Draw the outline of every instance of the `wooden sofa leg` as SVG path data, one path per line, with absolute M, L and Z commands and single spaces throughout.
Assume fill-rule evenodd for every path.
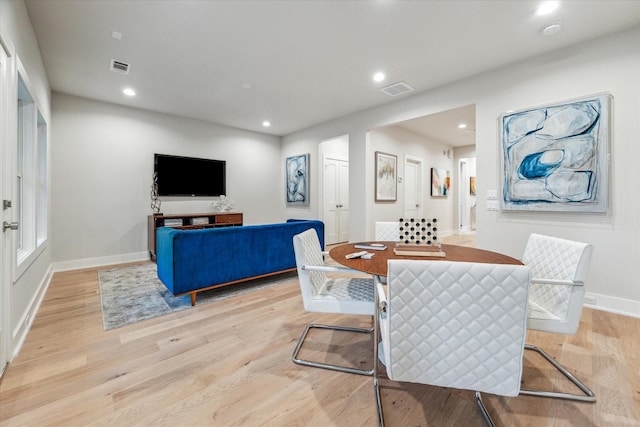
M 191 301 L 191 305 L 194 306 L 196 305 L 196 294 L 197 293 L 194 292 L 190 293 Z

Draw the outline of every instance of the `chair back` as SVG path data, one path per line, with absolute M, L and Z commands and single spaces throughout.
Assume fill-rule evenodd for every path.
M 526 266 L 419 260 L 389 260 L 388 267 L 387 313 L 381 313 L 380 327 L 387 373 L 390 379 L 513 396 L 519 394 L 526 329 L 526 320 L 529 280 L 529 270 Z
M 375 241 L 399 241 L 399 222 L 395 221 L 387 222 L 383 221 L 379 221 L 375 223 Z
M 307 265 L 320 266 L 324 265 L 324 261 L 319 239 L 315 229 L 309 229 L 293 237 L 293 244 L 300 287 L 305 308 L 308 309 L 314 295 L 316 295 L 326 280 L 326 276 L 324 272 L 320 271 L 308 271 L 303 268 Z
M 531 234 L 527 242 L 522 260 L 525 265 L 529 266 L 532 278 L 544 278 L 560 280 L 567 280 L 575 282 L 584 283 L 587 275 L 592 251 L 592 245 L 539 234 Z
M 584 283 L 586 279 L 592 254 L 593 248 L 590 244 L 537 234 L 531 234 L 526 245 L 522 260 L 525 265 L 529 266 L 533 282 L 530 291 L 531 306 L 541 309 L 530 313 L 529 329 L 533 329 L 566 334 L 574 334 L 579 326 L 585 291 Z M 545 279 L 568 281 L 568 285 L 561 285 L 550 283 L 544 283 Z

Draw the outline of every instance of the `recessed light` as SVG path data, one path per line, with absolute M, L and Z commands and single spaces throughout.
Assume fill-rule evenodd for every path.
M 463 129 L 467 127 L 468 126 L 464 123 L 462 123 L 458 125 L 459 130 L 460 129 Z
M 557 9 L 560 2 L 556 1 L 545 1 L 540 5 L 536 11 L 536 14 L 540 16 L 547 15 L 551 13 Z
M 547 26 L 543 29 L 542 34 L 546 36 L 554 34 L 560 31 L 561 29 L 561 23 L 557 22 Z
M 264 122 L 263 120 L 263 124 L 262 122 L 263 127 L 270 127 L 271 125 L 271 123 L 270 122 L 265 120 Z
M 373 75 L 373 80 L 377 82 L 379 82 L 384 81 L 386 77 L 384 73 L 380 72 L 378 72 Z
M 136 93 L 133 89 L 129 88 L 124 88 L 122 92 L 126 95 L 132 97 L 136 95 Z

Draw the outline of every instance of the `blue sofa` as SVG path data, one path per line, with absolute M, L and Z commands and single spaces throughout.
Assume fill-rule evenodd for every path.
M 295 270 L 296 266 L 292 240 L 293 236 L 311 228 L 316 230 L 324 249 L 324 223 L 316 220 L 289 220 L 285 223 L 187 230 L 164 227 L 158 228 L 156 232 L 157 258 L 157 273 L 159 278 L 174 295 L 191 294 L 191 305 L 195 305 L 197 292 L 228 285 L 252 279 Z

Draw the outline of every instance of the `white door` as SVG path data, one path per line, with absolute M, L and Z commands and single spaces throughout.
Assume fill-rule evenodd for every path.
M 464 160 L 460 160 L 459 165 L 459 178 L 458 180 L 459 184 L 458 188 L 459 208 L 459 231 L 466 231 L 470 230 L 469 223 L 467 201 L 467 195 L 469 191 L 469 182 L 467 167 L 467 162 Z
M 323 190 L 324 194 L 323 203 L 323 218 L 325 225 L 325 244 L 332 244 L 348 241 L 348 189 L 349 183 L 348 176 L 348 161 L 326 158 L 325 157 L 323 171 Z
M 8 122 L 8 109 L 11 93 L 9 89 L 8 57 L 1 43 L 0 46 L 0 172 L 0 200 L 2 200 L 2 211 L 1 218 L 3 223 L 11 223 L 14 209 L 7 206 L 11 195 L 12 167 L 14 160 L 14 149 L 15 141 L 9 141 Z M 3 230 L 0 234 L 0 343 L 0 376 L 4 370 L 9 360 L 9 304 L 12 272 L 13 246 L 15 231 L 5 230 L 3 225 Z
M 421 161 L 416 159 L 407 159 L 405 162 L 404 190 L 405 194 L 405 216 L 409 218 L 423 218 L 422 197 L 421 172 Z

